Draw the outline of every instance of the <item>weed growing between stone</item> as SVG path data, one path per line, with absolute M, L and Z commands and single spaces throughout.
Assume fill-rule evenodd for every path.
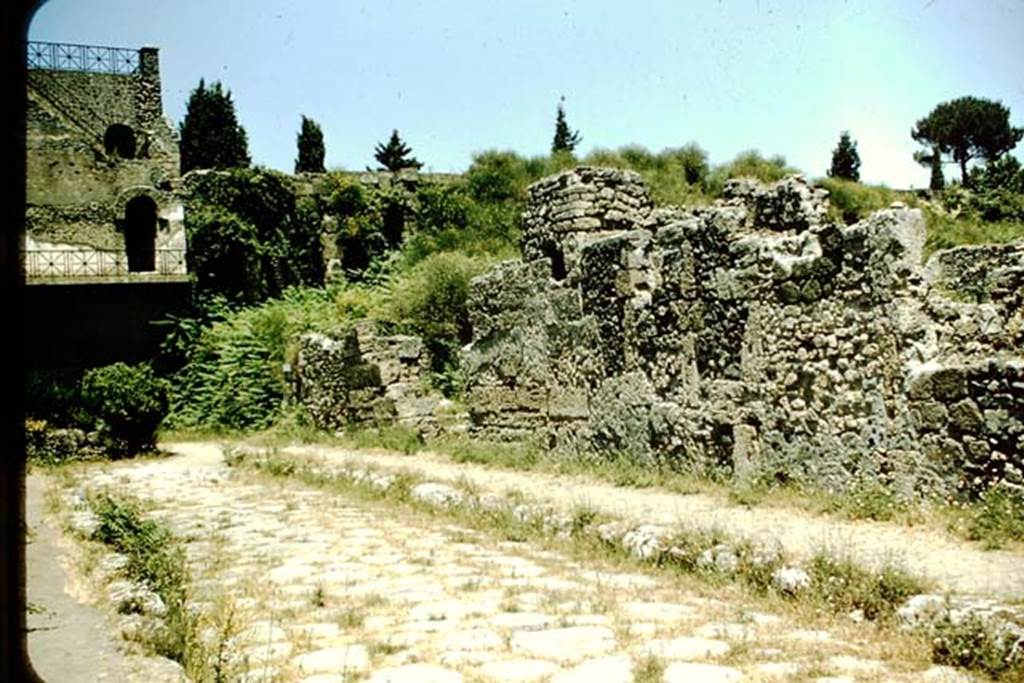
M 1000 680 L 1017 681 L 1024 679 L 1024 639 L 1020 634 L 1007 630 L 999 631 L 977 615 L 969 614 L 957 619 L 948 614 L 930 627 L 929 632 L 933 645 L 934 658 L 936 662 L 968 669 L 984 671 Z
M 188 575 L 183 552 L 173 541 L 170 532 L 155 521 L 144 519 L 137 504 L 125 501 L 117 501 L 105 493 L 91 499 L 90 506 L 100 522 L 93 534 L 93 540 L 106 544 L 127 557 L 126 573 L 130 579 L 144 584 L 161 598 L 166 608 L 164 619 L 165 629 L 155 632 L 159 635 L 150 645 L 155 653 L 188 666 L 187 642 L 191 637 L 191 624 L 186 609 L 186 590 Z
M 490 531 L 505 539 L 550 541 L 555 538 L 579 555 L 635 562 L 639 560 L 665 570 L 697 577 L 712 586 L 738 584 L 758 596 L 774 595 L 795 604 L 803 604 L 845 617 L 851 616 L 888 625 L 897 607 L 910 596 L 926 589 L 922 583 L 892 565 L 872 572 L 849 561 L 823 553 L 812 559 L 801 582 L 782 588 L 775 575 L 788 564 L 782 553 L 731 539 L 719 531 L 682 530 L 660 539 L 639 529 L 630 532 L 585 505 L 566 515 L 511 499 L 501 500 L 450 487 L 452 491 L 432 498 L 414 476 L 376 473 L 368 469 L 348 470 L 341 468 L 319 469 L 312 463 L 267 451 L 255 453 L 235 450 L 227 457 L 229 465 L 251 468 L 275 476 L 292 476 L 307 484 L 372 498 L 404 502 L 433 515 L 453 516 L 467 526 Z M 515 609 L 514 600 L 508 600 L 508 608 Z
M 1015 495 L 1001 487 L 994 487 L 981 495 L 979 504 L 968 512 L 968 522 L 966 532 L 969 539 L 981 541 L 986 549 L 998 549 L 1013 541 L 1024 542 L 1024 499 L 1019 495 Z
M 211 612 L 205 615 L 189 609 L 188 598 L 190 579 L 183 549 L 167 528 L 154 520 L 146 519 L 138 502 L 104 493 L 89 496 L 88 503 L 98 521 L 91 540 L 107 545 L 126 557 L 125 573 L 129 579 L 145 586 L 158 596 L 163 604 L 161 627 L 148 630 L 144 646 L 152 653 L 179 662 L 191 679 L 198 682 L 231 680 L 231 659 L 228 644 L 237 631 L 232 603 L 220 600 Z M 118 610 L 133 609 L 132 605 L 121 603 Z
M 811 580 L 810 594 L 817 600 L 839 613 L 847 614 L 856 613 L 871 621 L 888 620 L 894 616 L 895 610 L 913 595 L 923 592 L 925 587 L 919 580 L 891 565 L 887 565 L 876 571 L 868 570 L 845 558 L 840 558 L 820 551 L 810 561 L 808 570 Z
M 986 549 L 999 549 L 1015 543 L 1024 543 L 1024 512 L 1019 501 L 1001 489 L 991 489 L 976 502 L 951 505 L 936 501 L 908 500 L 883 484 L 873 480 L 865 480 L 839 491 L 828 491 L 805 485 L 775 485 L 760 481 L 722 482 L 658 465 L 640 462 L 623 453 L 604 459 L 576 459 L 550 452 L 531 442 L 494 443 L 452 435 L 424 441 L 408 428 L 393 426 L 379 429 L 358 429 L 333 437 L 321 432 L 317 442 L 353 448 L 383 448 L 409 454 L 426 451 L 444 454 L 456 463 L 470 463 L 521 471 L 537 471 L 568 475 L 592 476 L 622 486 L 638 488 L 656 487 L 684 495 L 699 493 L 723 496 L 736 505 L 747 507 L 762 506 L 789 507 L 848 519 L 898 523 L 909 526 L 931 523 L 946 528 L 963 539 L 981 542 Z M 257 444 L 282 445 L 289 441 L 281 435 L 256 439 Z

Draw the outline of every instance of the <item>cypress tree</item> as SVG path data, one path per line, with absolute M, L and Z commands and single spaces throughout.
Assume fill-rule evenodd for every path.
M 250 162 L 247 146 L 247 134 L 238 122 L 230 92 L 223 91 L 220 82 L 214 82 L 209 88 L 201 78 L 198 86 L 190 95 L 184 120 L 179 126 L 181 173 L 196 169 L 218 169 L 248 167 Z
M 569 127 L 566 121 L 563 104 L 565 98 L 562 98 L 562 102 L 560 102 L 557 109 L 556 128 L 551 149 L 553 153 L 565 152 L 572 153 L 576 147 L 582 140 L 578 131 L 572 131 Z
M 832 156 L 831 166 L 828 172 L 828 176 L 855 181 L 859 181 L 859 174 L 860 160 L 856 143 L 852 140 L 848 131 L 842 131 L 838 145 L 834 150 Z
M 381 165 L 380 169 L 395 172 L 408 168 L 419 169 L 423 164 L 413 157 L 409 156 L 412 150 L 400 138 L 397 130 L 393 130 L 392 135 L 387 144 L 381 143 L 375 147 L 375 158 Z
M 324 165 L 325 149 L 322 130 L 315 121 L 303 115 L 300 130 L 297 137 L 297 150 L 298 154 L 295 164 L 295 172 L 321 173 L 325 171 Z

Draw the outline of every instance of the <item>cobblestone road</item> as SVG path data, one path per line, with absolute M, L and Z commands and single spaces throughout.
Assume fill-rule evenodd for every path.
M 95 465 L 81 474 L 76 487 L 111 490 L 140 498 L 185 541 L 196 594 L 196 609 L 209 614 L 232 614 L 230 637 L 207 632 L 206 639 L 224 637 L 228 661 L 241 681 L 273 680 L 318 683 L 365 680 L 375 683 L 422 683 L 467 681 L 586 683 L 754 681 L 965 681 L 974 679 L 951 669 L 929 665 L 921 648 L 908 650 L 909 639 L 881 637 L 872 625 L 798 614 L 768 602 L 753 604 L 736 589 L 687 583 L 677 578 L 578 558 L 560 550 L 507 540 L 394 504 L 359 501 L 290 481 L 227 469 L 217 448 L 205 448 L 163 459 Z

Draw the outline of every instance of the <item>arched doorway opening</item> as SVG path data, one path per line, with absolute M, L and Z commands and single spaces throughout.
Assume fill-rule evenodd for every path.
M 129 201 L 125 210 L 125 246 L 129 272 L 150 272 L 155 270 L 155 248 L 156 242 L 157 208 L 153 199 L 147 196 L 138 196 Z
M 115 155 L 123 159 L 134 159 L 136 154 L 136 145 L 134 132 L 129 126 L 122 124 L 112 124 L 107 129 L 104 135 L 104 145 L 106 153 L 110 155 Z

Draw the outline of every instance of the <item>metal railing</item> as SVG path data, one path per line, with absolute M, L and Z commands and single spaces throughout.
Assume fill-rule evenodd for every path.
M 37 69 L 130 75 L 138 72 L 139 64 L 139 53 L 137 49 L 34 41 L 27 43 L 27 60 L 29 69 Z
M 187 275 L 186 254 L 185 249 L 157 248 L 154 255 L 154 269 L 150 271 L 130 270 L 127 255 L 124 251 L 114 250 L 33 249 L 22 252 L 22 268 L 27 279 L 44 278 L 96 278 L 125 276 L 135 274 L 155 273 L 159 275 Z

